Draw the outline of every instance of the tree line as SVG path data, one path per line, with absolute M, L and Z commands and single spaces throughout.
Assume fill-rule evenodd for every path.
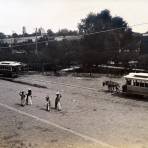
M 0 47 L 7 47 L 4 49 L 0 49 L 0 60 L 16 60 L 27 63 L 48 63 L 48 69 L 58 69 L 68 67 L 72 65 L 81 65 L 85 69 L 91 69 L 92 67 L 96 67 L 101 64 L 106 64 L 110 61 L 113 61 L 115 65 L 128 66 L 128 60 L 136 60 L 143 61 L 139 57 L 139 53 L 140 41 L 141 35 L 138 33 L 134 33 L 127 23 L 122 17 L 118 16 L 112 17 L 109 10 L 105 9 L 98 13 L 89 13 L 86 17 L 82 19 L 78 25 L 78 30 L 73 31 L 66 29 L 62 29 L 55 33 L 49 28 L 46 33 L 42 38 L 38 39 L 38 55 L 35 55 L 34 52 L 36 46 L 34 42 L 29 41 L 26 43 L 33 43 L 31 44 L 22 43 L 16 44 L 21 46 L 15 46 L 10 48 L 9 45 L 0 42 Z M 60 41 L 53 40 L 57 36 L 76 36 L 81 37 L 80 39 L 70 40 L 64 39 Z M 21 51 L 26 51 L 23 53 L 16 53 L 11 52 L 14 50 Z M 7 37 L 2 33 L 0 33 L 0 39 Z M 12 38 L 13 37 L 23 36 L 16 34 L 12 34 Z M 35 35 L 35 33 L 31 34 L 25 34 L 25 36 Z M 40 35 L 42 31 L 38 30 L 37 34 Z

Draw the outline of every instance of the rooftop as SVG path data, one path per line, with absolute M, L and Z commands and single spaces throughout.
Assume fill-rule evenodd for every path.
M 5 65 L 3 66 L 9 65 L 14 66 L 18 66 L 23 65 L 19 62 L 13 61 L 0 61 L 0 65 Z
M 126 78 L 131 79 L 142 80 L 148 80 L 148 73 L 130 73 L 127 75 L 123 77 Z
M 143 34 L 143 36 L 148 36 L 148 33 L 144 33 L 146 34 Z

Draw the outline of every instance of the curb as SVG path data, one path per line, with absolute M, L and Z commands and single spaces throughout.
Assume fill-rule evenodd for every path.
M 12 82 L 16 83 L 21 84 L 27 85 L 35 87 L 47 89 L 47 86 L 42 85 L 38 84 L 34 84 L 27 82 L 20 81 L 11 79 L 12 78 L 3 78 L 1 77 L 0 79 Z

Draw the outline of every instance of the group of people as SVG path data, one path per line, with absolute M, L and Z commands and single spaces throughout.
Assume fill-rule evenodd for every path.
M 30 89 L 28 89 L 27 94 L 25 91 L 21 91 L 19 94 L 21 97 L 21 106 L 30 105 L 32 105 L 32 90 Z M 62 109 L 61 102 L 61 98 L 62 96 L 59 91 L 56 92 L 55 105 L 55 109 L 59 111 L 63 110 Z M 51 111 L 51 100 L 49 96 L 48 95 L 45 97 L 46 101 L 46 109 L 47 111 Z
M 27 94 L 25 91 L 21 91 L 19 94 L 21 97 L 21 106 L 30 105 L 32 105 L 32 90 L 30 89 L 28 89 Z
M 56 110 L 61 111 L 62 109 L 61 102 L 61 98 L 62 96 L 59 91 L 57 91 L 55 101 L 55 108 Z M 51 100 L 47 94 L 46 99 L 46 103 L 47 101 L 46 106 L 46 110 L 49 111 L 51 110 Z

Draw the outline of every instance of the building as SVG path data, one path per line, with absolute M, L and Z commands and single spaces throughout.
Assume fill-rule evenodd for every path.
M 2 39 L 0 40 L 4 43 L 6 43 L 10 45 L 16 43 L 21 43 L 30 41 L 35 42 L 36 40 L 36 36 L 30 36 L 28 37 L 22 37 L 12 38 L 8 38 Z M 43 36 L 37 36 L 37 39 L 39 39 Z
M 141 38 L 141 44 L 140 49 L 141 47 L 141 54 L 148 54 L 148 33 L 144 34 L 143 34 Z
M 74 35 L 71 35 L 67 36 L 58 36 L 53 39 L 57 41 L 70 40 L 68 41 L 73 40 L 79 40 L 83 37 L 75 35 Z

